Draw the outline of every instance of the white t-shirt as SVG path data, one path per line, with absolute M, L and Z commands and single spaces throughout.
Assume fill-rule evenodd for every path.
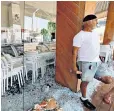
M 100 39 L 99 35 L 95 32 L 94 31 L 90 32 L 85 31 L 81 30 L 77 35 L 76 34 L 73 40 L 73 46 L 80 47 L 78 53 L 78 61 L 82 61 L 93 62 L 98 62 L 100 61 L 99 57 L 100 51 Z

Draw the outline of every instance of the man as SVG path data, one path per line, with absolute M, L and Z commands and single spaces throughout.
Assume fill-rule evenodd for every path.
M 94 105 L 86 98 L 86 92 L 88 83 L 95 77 L 97 79 L 107 84 L 111 83 L 112 82 L 112 78 L 111 77 L 106 75 L 104 76 L 100 76 L 100 73 L 96 73 L 99 65 L 100 63 L 99 55 L 100 53 L 100 39 L 99 35 L 95 32 L 92 30 L 96 27 L 97 21 L 97 17 L 94 15 L 87 15 L 83 20 L 83 30 L 82 30 L 74 37 L 73 42 L 73 73 L 77 74 L 80 70 L 82 72 L 81 77 L 82 82 L 81 83 L 81 89 L 82 97 L 80 97 L 80 99 L 84 105 L 85 106 L 90 109 L 92 110 L 96 109 Z M 76 65 L 77 64 L 78 64 L 79 70 L 78 72 L 78 69 Z

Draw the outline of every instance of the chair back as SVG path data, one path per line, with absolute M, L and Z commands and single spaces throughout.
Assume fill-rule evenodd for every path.
M 105 63 L 108 62 L 111 56 L 111 52 L 112 53 L 110 45 L 100 45 L 100 56 L 104 58 L 104 61 Z

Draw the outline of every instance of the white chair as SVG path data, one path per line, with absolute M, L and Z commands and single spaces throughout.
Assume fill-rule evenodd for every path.
M 41 69 L 41 77 L 43 78 L 44 75 L 46 71 L 46 61 L 45 57 L 41 56 L 37 56 L 37 67 Z
M 26 52 L 24 55 L 24 65 L 25 65 L 27 69 L 27 73 L 29 70 L 32 70 L 32 85 L 35 81 L 37 75 L 38 77 L 37 63 L 37 52 Z
M 37 64 L 36 61 L 32 58 L 31 57 L 24 57 L 24 64 L 27 67 L 27 73 L 29 70 L 32 70 L 32 83 L 34 83 L 35 82 L 35 77 L 36 77 L 36 75 L 37 75 L 38 71 L 37 71 Z M 30 66 L 30 67 L 29 66 Z M 29 68 L 28 67 L 29 67 Z
M 37 51 L 31 51 L 33 52 L 28 51 L 30 52 L 26 52 L 24 56 L 24 64 L 25 64 L 27 68 L 27 72 L 30 70 L 32 70 L 32 83 L 34 83 L 39 74 L 38 75 L 38 70 L 40 67 L 41 71 L 41 76 L 43 77 L 45 73 L 45 68 L 46 70 L 45 66 L 46 68 L 46 64 L 45 60 L 42 55 L 40 56 Z
M 41 64 L 39 65 L 41 69 L 41 76 L 43 77 L 46 71 L 47 71 L 46 68 L 50 66 L 48 65 L 54 64 L 54 68 L 55 66 L 55 52 L 45 52 L 38 54 L 38 59 L 39 57 L 38 62 L 39 63 Z M 41 59 L 40 60 L 40 58 L 41 58 Z
M 5 93 L 6 89 L 6 86 L 8 91 L 8 71 L 2 59 L 1 61 L 1 94 L 3 95 Z
M 49 52 L 48 56 L 47 54 L 47 60 L 46 58 L 47 63 L 46 64 L 47 66 L 53 64 L 54 64 L 54 68 L 55 66 L 55 58 L 56 60 L 55 56 L 55 52 Z
M 100 45 L 100 55 L 102 58 L 103 56 L 105 60 L 103 61 L 106 62 L 109 60 L 110 49 L 111 51 L 110 45 Z
M 21 70 L 23 75 L 22 77 L 24 78 L 25 76 L 27 81 L 28 79 L 26 67 L 23 62 L 22 59 L 23 58 L 15 58 L 8 54 L 3 54 L 7 60 L 11 68 L 11 69 L 16 66 L 23 66 L 23 70 Z M 23 80 L 24 80 L 24 79 L 23 78 Z
M 8 74 L 7 74 L 9 79 L 10 76 L 11 80 L 11 84 L 10 82 L 11 86 L 12 86 L 14 76 L 16 75 L 18 79 L 19 86 L 21 89 L 21 85 L 24 85 L 25 81 L 23 76 L 24 76 L 23 72 L 24 74 L 23 68 L 24 70 L 23 64 L 14 64 L 12 61 L 12 59 L 9 60 L 8 58 L 8 60 L 4 57 L 2 60 L 4 61 L 5 65 L 6 66 L 8 70 Z M 8 84 L 9 84 L 9 83 L 8 82 Z

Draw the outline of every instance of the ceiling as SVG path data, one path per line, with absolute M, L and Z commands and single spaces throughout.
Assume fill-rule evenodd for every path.
M 51 20 L 51 21 L 55 22 L 56 20 L 56 1 L 44 2 L 46 1 L 40 2 L 42 1 L 39 2 L 35 1 L 33 2 L 29 1 L 25 1 L 25 15 L 28 16 L 32 16 L 35 11 L 36 11 L 35 16 L 38 17 L 45 19 Z
M 98 1 L 96 4 L 95 14 L 102 13 L 100 12 L 107 11 L 108 10 L 109 2 L 110 1 Z
M 51 14 L 56 15 L 56 1 L 25 1 L 25 15 L 31 16 L 33 12 L 37 9 L 39 9 L 43 11 Z M 106 11 L 108 9 L 109 1 L 97 1 L 96 6 L 95 13 L 99 13 L 103 11 Z M 2 1 L 0 2 L 4 5 L 8 5 L 7 6 L 12 3 L 20 4 L 21 0 L 20 2 L 18 1 Z
M 48 1 L 50 2 L 46 1 L 47 2 L 44 1 L 40 2 L 42 1 L 37 2 L 37 1 L 32 2 L 34 1 L 25 1 L 25 8 L 33 8 L 40 9 L 46 12 L 56 15 L 56 1 Z
M 1 1 L 2 6 L 3 5 L 7 5 L 7 6 L 11 4 L 12 3 L 20 4 L 19 3 L 19 1 Z
M 50 20 L 54 22 L 56 21 L 56 1 L 25 1 L 25 16 L 31 16 L 32 17 L 34 12 L 36 11 L 36 12 L 35 15 L 36 16 L 41 18 Z M 20 2 L 18 1 L 1 1 L 1 4 L 4 5 L 8 6 L 12 3 L 21 5 L 20 4 L 21 0 Z M 38 10 L 37 12 L 36 10 Z

